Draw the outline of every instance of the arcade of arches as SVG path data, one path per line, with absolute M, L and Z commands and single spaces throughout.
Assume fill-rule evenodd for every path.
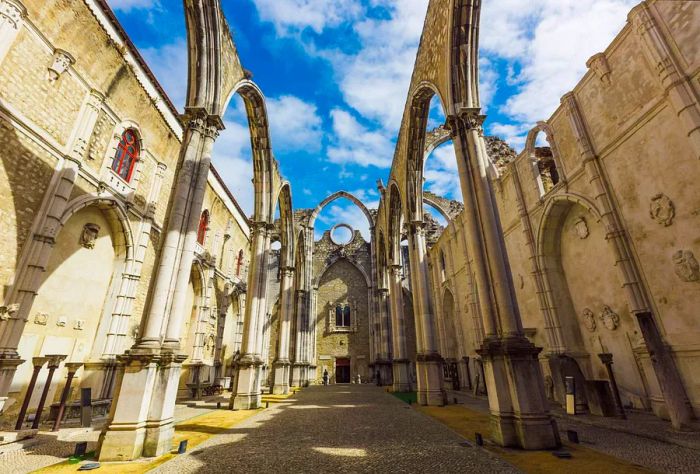
M 273 152 L 264 95 L 242 65 L 218 0 L 184 0 L 190 62 L 187 107 L 178 112 L 104 1 L 0 0 L 0 220 L 6 237 L 0 242 L 0 277 L 3 287 L 0 315 L 0 405 L 4 429 L 46 404 L 43 417 L 55 417 L 68 379 L 66 421 L 79 412 L 80 389 L 89 389 L 95 417 L 105 418 L 98 458 L 105 461 L 161 455 L 171 449 L 176 402 L 230 391 L 230 409 L 259 409 L 264 389 L 283 396 L 298 387 L 324 383 L 374 383 L 398 392 L 416 392 L 419 405 L 445 405 L 450 389 L 488 398 L 493 442 L 532 450 L 556 447 L 560 436 L 549 408 L 567 404 L 566 378 L 575 379 L 577 410 L 606 417 L 625 407 L 648 411 L 680 428 L 689 426 L 700 408 L 699 332 L 700 278 L 700 191 L 700 3 L 645 0 L 635 7 L 610 47 L 589 59 L 587 72 L 552 115 L 534 126 L 520 154 L 495 137 L 485 137 L 478 85 L 478 37 L 480 13 L 491 1 L 430 0 L 390 174 L 378 182 L 379 208 L 371 210 L 349 192 L 320 197 L 316 209 L 295 209 L 291 184 L 281 176 Z M 222 118 L 234 93 L 246 103 L 254 166 L 254 211 L 247 217 L 211 163 L 212 147 L 223 127 Z M 425 161 L 437 146 L 451 141 L 457 160 L 463 202 L 452 201 L 423 190 Z M 347 199 L 367 217 L 369 237 L 343 222 L 316 238 L 318 213 L 337 199 Z M 439 102 L 447 122 L 435 130 L 426 130 L 431 100 Z M 55 18 L 79 18 L 59 28 Z M 342 229 L 351 233 L 346 241 L 336 238 Z M 427 209 L 439 213 L 442 226 Z

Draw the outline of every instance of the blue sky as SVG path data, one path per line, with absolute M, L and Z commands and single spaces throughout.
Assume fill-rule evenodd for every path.
M 294 208 L 314 207 L 331 192 L 342 189 L 355 193 L 368 207 L 377 207 L 376 179 L 387 179 L 428 0 L 221 0 L 243 63 L 266 96 L 270 118 L 273 150 L 284 175 L 292 182 Z M 546 119 L 557 108 L 559 97 L 572 88 L 586 71 L 585 62 L 592 55 L 603 50 L 625 23 L 627 13 L 638 0 L 483 0 L 481 30 L 481 91 L 488 133 L 501 136 L 519 151 L 529 130 L 536 121 Z M 185 105 L 187 56 L 182 0 L 107 0 L 179 110 Z M 246 119 L 240 99 L 233 101 L 225 116 L 226 128 L 215 146 L 213 162 L 247 213 L 252 209 L 252 168 Z M 426 164 L 426 189 L 460 200 L 454 154 L 450 143 L 435 150 Z M 366 233 L 367 224 L 361 212 L 348 201 L 339 200 L 325 208 L 317 223 L 317 232 L 343 221 Z M 436 103 L 431 112 L 431 125 L 439 123 L 442 113 Z

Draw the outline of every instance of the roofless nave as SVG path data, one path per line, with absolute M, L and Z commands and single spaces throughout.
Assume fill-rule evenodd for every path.
M 67 419 L 77 406 L 77 388 L 90 388 L 94 409 L 107 417 L 98 452 L 102 462 L 160 455 L 171 449 L 176 401 L 231 386 L 230 407 L 245 410 L 261 407 L 261 386 L 285 395 L 292 388 L 321 383 L 327 371 L 333 382 L 375 381 L 401 392 L 416 391 L 420 405 L 444 405 L 451 388 L 488 396 L 493 441 L 504 446 L 543 450 L 559 445 L 559 432 L 550 411 L 551 404 L 566 405 L 565 377 L 576 379 L 576 409 L 598 415 L 619 415 L 626 407 L 650 411 L 679 428 L 689 426 L 700 403 L 697 363 L 698 244 L 700 97 L 700 4 L 646 0 L 630 11 L 627 24 L 605 51 L 590 58 L 588 72 L 555 112 L 530 132 L 525 149 L 517 156 L 496 139 L 484 137 L 478 77 L 479 12 L 489 1 L 430 0 L 389 177 L 379 184 L 379 209 L 368 209 L 352 195 L 340 190 L 309 211 L 294 209 L 292 187 L 280 174 L 273 154 L 264 94 L 243 67 L 218 0 L 185 0 L 189 54 L 187 106 L 180 116 L 103 0 L 60 1 L 0 0 L 0 131 L 3 240 L 0 261 L 4 303 L 0 310 L 0 397 L 4 420 L 21 428 L 28 412 L 57 417 L 64 385 Z M 248 118 L 254 164 L 254 213 L 246 218 L 211 164 L 211 150 L 223 126 L 222 118 L 234 94 L 242 96 Z M 438 143 L 454 143 L 464 206 L 423 191 L 425 160 Z M 322 208 L 336 199 L 349 199 L 363 211 L 371 227 L 369 243 L 356 231 L 348 242 L 338 242 L 331 231 L 315 242 L 315 221 Z M 438 100 L 447 120 L 438 130 L 426 130 L 431 100 Z M 442 230 L 425 211 L 426 204 L 437 208 L 449 223 Z M 535 146 L 540 132 L 550 146 Z

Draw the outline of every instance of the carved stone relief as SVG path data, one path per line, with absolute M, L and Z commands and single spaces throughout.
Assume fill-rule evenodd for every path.
M 675 216 L 675 208 L 673 203 L 669 197 L 662 193 L 652 196 L 650 203 L 650 217 L 661 225 L 670 226 Z
M 84 227 L 80 239 L 80 244 L 85 248 L 90 249 L 94 249 L 97 238 L 99 233 L 100 227 L 99 225 L 92 223 L 87 223 Z
M 4 306 L 0 306 L 0 321 L 5 321 L 11 319 L 15 313 L 19 311 L 20 304 L 15 303 L 10 305 Z
M 688 250 L 678 250 L 673 254 L 672 259 L 676 275 L 684 282 L 695 282 L 700 280 L 700 265 L 696 259 L 692 251 Z
M 48 68 L 48 78 L 50 82 L 54 82 L 58 80 L 61 75 L 74 63 L 75 63 L 75 59 L 68 52 L 58 49 L 54 53 L 51 64 Z
M 577 236 L 581 239 L 585 239 L 589 236 L 589 231 L 588 226 L 586 221 L 583 217 L 579 217 L 574 223 L 574 230 Z
M 65 327 L 67 323 L 67 317 L 65 316 L 60 316 L 57 318 L 56 325 L 59 327 Z
M 604 305 L 603 310 L 600 315 L 600 319 L 605 327 L 610 330 L 614 330 L 618 327 L 620 322 L 619 315 L 614 312 L 608 305 Z
M 47 313 L 43 312 L 39 312 L 35 315 L 34 320 L 35 324 L 44 326 L 47 325 L 48 320 L 49 316 Z
M 582 317 L 583 323 L 587 330 L 591 332 L 595 331 L 597 324 L 596 326 L 595 316 L 593 312 L 588 308 L 583 309 Z
M 74 327 L 73 325 L 74 330 L 83 330 L 85 325 L 86 320 L 78 319 L 74 321 Z

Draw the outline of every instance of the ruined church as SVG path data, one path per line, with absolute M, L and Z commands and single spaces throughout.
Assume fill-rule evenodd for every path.
M 389 175 L 377 178 L 378 208 L 371 208 L 345 189 L 318 198 L 316 209 L 294 207 L 294 184 L 280 174 L 263 91 L 242 62 L 219 0 L 184 0 L 188 42 L 187 107 L 178 111 L 105 0 L 0 0 L 0 218 L 4 237 L 0 243 L 0 431 L 13 435 L 79 423 L 86 396 L 100 431 L 96 457 L 101 463 L 159 456 L 172 451 L 178 404 L 221 397 L 223 410 L 249 411 L 264 407 L 263 395 L 286 396 L 321 384 L 378 385 L 394 393 L 414 393 L 420 406 L 445 406 L 462 393 L 488 402 L 491 441 L 500 446 L 535 450 L 559 447 L 561 438 L 553 410 L 571 410 L 605 419 L 632 410 L 663 419 L 676 429 L 691 429 L 700 410 L 700 189 L 700 2 L 643 0 L 629 12 L 626 24 L 606 49 L 588 59 L 587 71 L 551 116 L 535 123 L 521 152 L 484 132 L 485 117 L 479 91 L 479 31 L 481 10 L 489 8 L 490 0 L 430 0 Z M 254 210 L 247 216 L 212 162 L 212 148 L 224 126 L 223 117 L 235 94 L 245 102 L 253 160 Z M 459 203 L 424 190 L 424 166 L 436 146 L 453 143 L 463 199 Z M 369 239 L 345 221 L 319 233 L 317 218 L 325 208 L 340 199 L 352 202 L 367 220 Z M 447 119 L 438 128 L 427 127 L 431 105 L 436 103 Z

